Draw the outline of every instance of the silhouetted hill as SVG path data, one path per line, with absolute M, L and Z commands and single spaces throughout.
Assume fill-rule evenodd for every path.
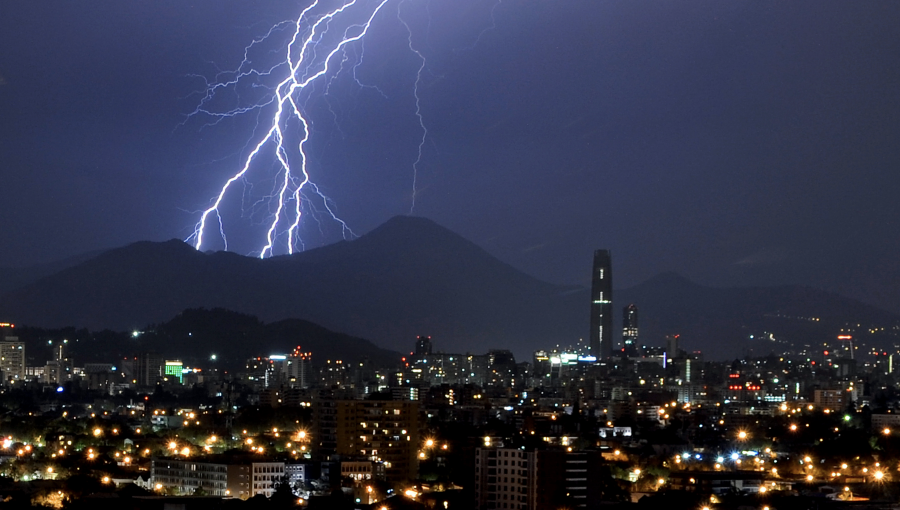
M 223 252 L 204 254 L 179 241 L 137 243 L 108 252 L 0 297 L 0 311 L 17 322 L 48 327 L 78 326 L 93 329 L 137 329 L 148 323 L 159 323 L 188 308 L 222 308 L 252 314 L 267 322 L 299 317 L 333 330 L 375 340 L 381 346 L 409 352 L 417 334 L 433 334 L 438 349 L 481 352 L 492 346 L 511 348 L 521 355 L 543 345 L 570 342 L 582 335 L 586 306 L 584 291 L 572 293 L 573 288 L 543 283 L 495 259 L 479 247 L 431 221 L 422 218 L 396 217 L 361 238 L 298 254 L 262 260 Z
M 70 353 L 79 363 L 109 361 L 152 350 L 170 358 L 178 358 L 189 364 L 213 365 L 233 369 L 244 366 L 244 362 L 250 357 L 289 353 L 299 345 L 303 352 L 313 352 L 313 364 L 320 365 L 331 359 L 341 359 L 347 362 L 358 362 L 365 358 L 384 366 L 400 363 L 401 353 L 380 348 L 367 340 L 332 331 L 307 321 L 292 319 L 266 324 L 254 316 L 221 309 L 187 309 L 166 322 L 149 325 L 135 332 L 125 332 L 76 330 L 70 328 L 62 331 L 23 327 L 16 330 L 22 340 L 31 343 L 28 356 L 37 361 L 53 357 L 53 348 L 47 346 L 45 339 L 69 339 Z M 216 356 L 215 363 L 211 359 L 212 354 Z
M 0 314 L 14 322 L 51 327 L 71 326 L 121 330 L 138 329 L 149 323 L 161 323 L 190 308 L 222 308 L 255 316 L 267 323 L 299 318 L 356 337 L 372 339 L 380 346 L 409 353 L 418 334 L 432 335 L 437 349 L 447 352 L 484 352 L 490 348 L 509 348 L 521 359 L 530 359 L 533 350 L 571 344 L 587 335 L 589 306 L 587 289 L 545 283 L 530 277 L 493 257 L 474 244 L 427 219 L 398 216 L 360 238 L 293 255 L 262 260 L 224 252 L 201 253 L 180 241 L 138 243 L 116 249 L 0 296 Z M 799 344 L 834 339 L 841 326 L 850 323 L 889 329 L 886 333 L 871 335 L 873 342 L 896 341 L 898 317 L 850 299 L 800 286 L 728 289 L 703 287 L 674 274 L 663 274 L 634 287 L 613 292 L 617 332 L 622 307 L 633 302 L 640 308 L 641 343 L 660 345 L 665 334 L 680 333 L 686 350 L 701 349 L 714 358 L 737 356 L 749 348 L 760 354 L 783 348 L 781 341 Z M 585 273 L 589 273 L 590 256 L 585 255 Z M 773 333 L 776 341 L 758 339 Z
M 855 338 L 868 341 L 875 345 L 889 345 L 898 340 L 900 317 L 858 301 L 816 289 L 797 285 L 739 288 L 717 288 L 701 286 L 673 273 L 664 273 L 632 288 L 614 292 L 616 307 L 634 303 L 638 306 L 641 336 L 651 345 L 661 345 L 665 334 L 682 334 L 681 341 L 686 350 L 701 350 L 708 356 L 714 358 L 732 357 L 750 350 L 757 355 L 782 351 L 785 346 L 835 340 L 841 328 L 853 327 Z M 869 329 L 885 327 L 885 332 L 869 333 Z
M 101 254 L 105 250 L 97 250 L 56 261 L 47 263 L 24 267 L 11 268 L 7 267 L 0 268 L 0 295 L 34 282 L 44 277 L 57 273 L 62 270 L 76 265 L 91 259 Z

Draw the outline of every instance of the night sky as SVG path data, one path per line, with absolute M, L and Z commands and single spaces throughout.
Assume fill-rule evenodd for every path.
M 363 234 L 395 215 L 409 213 L 419 130 L 412 93 L 419 61 L 407 48 L 407 32 L 397 18 L 398 6 L 428 64 L 420 86 L 421 110 L 429 132 L 418 177 L 419 192 L 414 213 L 437 221 L 526 272 L 553 283 L 588 283 L 593 249 L 609 248 L 613 255 L 615 287 L 628 287 L 664 271 L 675 271 L 700 283 L 719 286 L 797 283 L 828 289 L 900 314 L 900 2 L 788 1 L 392 0 L 367 37 L 355 84 L 346 72 L 334 79 L 326 97 L 321 87 L 305 100 L 313 126 L 309 172 L 354 231 Z M 245 46 L 279 21 L 295 18 L 307 2 L 247 0 L 0 1 L 0 174 L 2 178 L 0 267 L 29 265 L 137 241 L 186 238 L 221 184 L 239 168 L 259 117 L 254 114 L 204 127 L 208 119 L 186 117 L 197 105 L 204 77 L 239 65 Z M 230 250 L 249 254 L 264 240 L 263 209 L 238 210 L 242 190 L 247 203 L 273 183 L 265 178 L 268 164 L 253 185 L 238 190 L 227 217 Z M 305 221 L 303 238 L 309 248 L 340 239 L 334 223 Z M 261 62 L 275 57 L 289 34 L 277 33 L 253 55 Z M 266 90 L 249 86 L 221 103 L 248 101 Z

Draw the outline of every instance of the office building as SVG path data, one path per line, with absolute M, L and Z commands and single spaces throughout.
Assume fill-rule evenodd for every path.
M 153 352 L 147 352 L 135 357 L 133 361 L 133 384 L 143 387 L 155 385 L 164 373 L 165 361 L 163 357 L 157 353 Z
M 592 280 L 591 301 L 590 333 L 589 337 L 591 354 L 599 360 L 611 358 L 612 352 L 612 290 L 611 267 L 611 256 L 609 250 L 596 250 L 594 254 Z
M 633 357 L 638 355 L 638 311 L 635 304 L 630 304 L 623 309 L 623 354 L 627 357 Z
M 196 491 L 201 490 L 212 496 L 223 496 L 232 494 L 229 490 L 229 475 L 234 476 L 235 467 L 230 468 L 226 463 L 199 462 L 195 460 L 153 459 L 151 463 L 151 483 L 172 489 L 178 493 L 190 495 Z M 244 492 L 245 498 L 249 496 L 249 483 L 245 480 L 242 490 L 240 484 L 232 484 L 239 489 L 232 493 L 237 496 Z
M 165 360 L 164 365 L 164 377 L 166 381 L 171 382 L 177 381 L 179 384 L 183 383 L 183 363 L 179 360 Z
M 271 498 L 277 487 L 285 477 L 285 466 L 284 462 L 253 462 L 250 466 L 251 478 L 251 484 L 250 497 L 261 494 L 267 498 Z

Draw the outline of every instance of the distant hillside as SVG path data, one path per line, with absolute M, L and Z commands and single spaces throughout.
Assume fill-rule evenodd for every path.
M 74 266 L 96 257 L 104 251 L 102 250 L 97 250 L 57 261 L 25 267 L 15 268 L 0 267 L 0 295 L 34 282 L 44 277 L 52 275 L 67 268 Z
M 440 349 L 481 352 L 490 347 L 512 348 L 522 356 L 543 345 L 570 342 L 583 335 L 587 307 L 585 293 L 580 289 L 541 282 L 499 261 L 469 241 L 426 219 L 398 216 L 361 238 L 298 254 L 262 260 L 223 252 L 204 254 L 177 240 L 160 243 L 143 242 L 112 250 L 0 297 L 0 310 L 18 323 L 55 327 L 73 326 L 100 329 L 130 330 L 165 320 L 188 308 L 224 308 L 254 315 L 267 322 L 300 317 L 333 330 L 374 340 L 383 347 L 409 352 L 417 335 L 430 333 Z
M 162 243 L 142 242 L 106 252 L 0 296 L 0 315 L 16 323 L 53 327 L 69 326 L 121 330 L 139 329 L 149 323 L 161 323 L 189 308 L 220 308 L 250 314 L 268 323 L 297 318 L 357 337 L 370 339 L 383 348 L 409 353 L 418 334 L 432 335 L 436 349 L 448 352 L 484 352 L 490 348 L 509 348 L 521 359 L 530 359 L 534 350 L 569 345 L 588 334 L 589 296 L 585 288 L 544 283 L 503 263 L 469 241 L 425 218 L 396 217 L 360 238 L 292 255 L 262 260 L 224 252 L 200 253 L 178 239 Z M 842 325 L 850 323 L 889 329 L 870 338 L 888 344 L 897 341 L 899 317 L 856 301 L 813 289 L 796 286 L 723 289 L 704 287 L 667 273 L 632 288 L 614 291 L 615 318 L 620 320 L 622 307 L 633 302 L 640 308 L 641 343 L 660 346 L 666 333 L 681 333 L 686 349 L 701 349 L 713 358 L 734 357 L 749 349 L 765 353 L 784 344 L 755 340 L 766 333 L 780 340 L 801 344 L 834 338 Z M 243 341 L 221 333 L 225 343 Z M 590 254 L 585 255 L 585 272 L 589 274 Z
M 633 302 L 638 306 L 641 338 L 651 345 L 661 345 L 666 334 L 681 334 L 682 345 L 688 350 L 701 350 L 712 358 L 734 357 L 748 351 L 758 355 L 783 350 L 785 345 L 797 345 L 834 341 L 841 328 L 853 327 L 855 338 L 877 345 L 888 346 L 900 341 L 900 317 L 858 301 L 816 289 L 794 285 L 769 287 L 731 288 L 715 288 L 698 285 L 674 273 L 660 275 L 632 288 L 614 292 L 614 301 L 621 307 Z M 869 329 L 884 327 L 885 332 L 869 333 Z M 760 340 L 768 334 L 776 339 Z
M 266 324 L 253 316 L 225 310 L 188 309 L 166 322 L 148 326 L 136 332 L 114 332 L 110 331 L 90 332 L 85 330 L 51 331 L 28 328 L 17 328 L 21 338 L 30 344 L 29 355 L 36 363 L 52 356 L 52 348 L 46 348 L 45 339 L 69 339 L 70 353 L 79 364 L 86 362 L 110 362 L 143 352 L 154 351 L 168 357 L 181 359 L 189 364 L 216 365 L 232 369 L 240 367 L 250 357 L 289 353 L 299 345 L 304 352 L 311 352 L 314 365 L 323 365 L 327 359 L 339 359 L 349 362 L 358 362 L 365 358 L 386 367 L 399 363 L 402 355 L 397 352 L 380 348 L 367 340 L 335 332 L 304 320 L 292 319 Z M 210 361 L 212 354 L 216 356 L 215 362 Z

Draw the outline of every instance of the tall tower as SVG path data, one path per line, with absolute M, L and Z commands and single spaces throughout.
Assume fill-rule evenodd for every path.
M 638 310 L 635 304 L 630 304 L 623 309 L 623 352 L 625 356 L 630 357 L 637 356 L 638 352 L 637 346 L 638 334 Z
M 611 358 L 612 353 L 612 291 L 611 268 L 611 258 L 609 250 L 596 250 L 594 253 L 591 297 L 590 342 L 591 354 L 599 360 Z

